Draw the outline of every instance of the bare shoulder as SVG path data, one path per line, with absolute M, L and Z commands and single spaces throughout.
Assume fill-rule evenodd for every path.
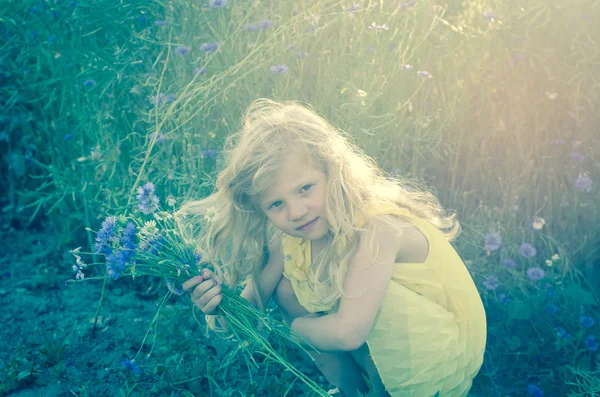
M 410 222 L 402 217 L 391 214 L 383 214 L 376 217 L 373 223 L 373 228 L 377 228 L 380 241 L 386 244 L 393 244 L 397 249 L 396 263 L 423 263 L 429 254 L 429 242 L 422 232 Z

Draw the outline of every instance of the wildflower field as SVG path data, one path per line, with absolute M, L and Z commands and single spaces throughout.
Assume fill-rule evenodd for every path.
M 262 337 L 321 389 L 318 393 L 295 372 L 245 346 L 243 337 L 220 340 L 172 280 L 185 278 L 202 258 L 186 248 L 168 255 L 173 266 L 166 278 L 134 262 L 163 251 L 168 223 L 185 200 L 210 194 L 220 165 L 219 152 L 226 136 L 240 128 L 240 116 L 252 99 L 306 100 L 333 124 L 346 132 L 391 175 L 404 175 L 429 185 L 446 208 L 456 212 L 463 229 L 455 244 L 478 287 L 487 312 L 488 340 L 484 364 L 471 389 L 471 396 L 600 396 L 600 373 L 598 366 L 600 263 L 599 191 L 600 169 L 600 3 L 596 0 L 524 0 L 278 1 L 274 0 L 126 1 L 0 0 L 0 248 L 0 322 L 0 396 L 324 396 L 332 387 L 297 347 L 274 339 L 269 324 L 260 330 Z M 271 301 L 266 313 L 278 322 L 282 318 Z

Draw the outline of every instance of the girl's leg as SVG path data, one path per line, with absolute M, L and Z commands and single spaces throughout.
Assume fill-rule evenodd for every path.
M 357 395 L 357 390 L 364 394 L 368 393 L 369 389 L 363 378 L 361 369 L 355 361 L 351 353 L 343 351 L 337 352 L 315 352 L 311 350 L 309 354 L 313 359 L 316 365 L 328 381 L 339 389 L 343 397 L 353 397 Z M 293 291 L 290 281 L 282 277 L 273 296 L 275 301 L 281 310 L 284 321 L 289 325 L 295 318 L 304 316 L 311 315 L 305 308 L 300 305 Z M 369 376 L 366 372 L 364 376 Z

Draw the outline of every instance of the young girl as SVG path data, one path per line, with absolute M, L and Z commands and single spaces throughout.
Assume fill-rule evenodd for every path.
M 292 101 L 280 103 L 263 98 L 255 101 L 247 111 L 242 130 L 227 139 L 224 152 L 226 166 L 219 174 L 214 193 L 205 199 L 188 203 L 180 210 L 187 215 L 181 230 L 195 236 L 207 262 L 213 264 L 216 274 L 204 269 L 202 276 L 187 280 L 183 286 L 196 306 L 204 313 L 211 328 L 215 331 L 215 311 L 222 298 L 220 284 L 225 281 L 231 289 L 240 283 L 246 286 L 240 295 L 262 311 L 272 296 L 281 310 L 283 319 L 318 350 L 312 357 L 324 376 L 346 397 L 370 391 L 361 375 L 367 376 L 378 396 L 466 396 L 482 364 L 486 341 L 486 316 L 479 294 L 464 264 L 449 242 L 458 235 L 460 228 L 453 216 L 446 216 L 437 199 L 430 193 L 401 179 L 387 176 L 346 137 L 311 109 Z M 194 235 L 195 227 L 202 223 L 208 225 Z M 221 327 L 227 329 L 226 320 L 218 317 Z

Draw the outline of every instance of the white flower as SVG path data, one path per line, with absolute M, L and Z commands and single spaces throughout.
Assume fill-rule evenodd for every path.
M 156 228 L 156 223 L 153 219 L 149 221 L 145 222 L 143 227 L 141 228 L 140 233 L 143 235 L 147 236 L 151 236 L 155 235 L 158 231 L 157 226 Z
M 553 265 L 552 261 L 550 260 L 546 260 L 545 262 L 548 267 L 549 265 L 549 267 Z
M 560 258 L 558 254 L 554 254 L 552 257 L 553 262 L 554 261 L 558 261 Z
M 545 224 L 546 223 L 544 219 L 540 217 L 536 217 L 533 221 L 532 226 L 535 230 L 541 230 Z
M 167 203 L 170 207 L 173 207 L 176 203 L 176 199 L 170 194 L 169 194 L 166 199 Z

